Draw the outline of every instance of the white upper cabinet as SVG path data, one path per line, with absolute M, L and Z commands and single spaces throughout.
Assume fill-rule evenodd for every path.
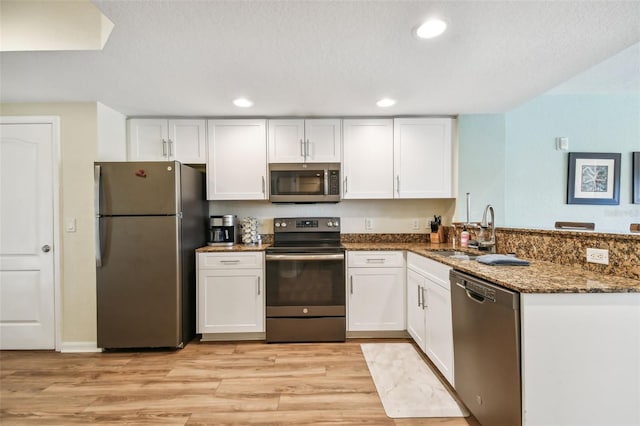
M 343 124 L 343 199 L 389 199 L 394 198 L 394 175 L 393 164 L 394 144 L 393 119 L 344 119 Z
M 452 118 L 401 118 L 394 120 L 394 148 L 395 198 L 453 198 L 452 171 L 453 164 L 452 149 Z
M 206 124 L 206 120 L 188 120 L 169 120 L 169 128 L 170 154 L 173 155 L 174 159 L 187 164 L 205 164 L 207 157 Z
M 178 119 L 174 120 L 160 119 L 130 119 L 127 124 L 128 128 L 128 161 L 170 161 L 175 160 L 189 164 L 204 164 L 206 160 L 206 127 L 205 120 L 191 119 Z
M 268 150 L 270 163 L 300 163 L 305 162 L 312 163 L 341 162 L 341 132 L 340 119 L 279 119 L 277 120 L 269 120 Z
M 209 146 L 207 164 L 207 200 L 263 200 L 268 198 L 267 185 L 267 158 L 266 121 L 262 119 L 229 119 L 227 120 L 208 120 L 208 127 Z

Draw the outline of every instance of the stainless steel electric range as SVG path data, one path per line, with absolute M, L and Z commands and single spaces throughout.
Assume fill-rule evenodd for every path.
M 335 217 L 311 217 L 307 218 L 274 218 L 274 244 L 266 250 L 266 342 L 317 342 L 344 341 L 346 332 L 345 313 L 345 251 L 340 242 L 340 219 Z

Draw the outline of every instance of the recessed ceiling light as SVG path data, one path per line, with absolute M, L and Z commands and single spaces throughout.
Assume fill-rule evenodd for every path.
M 249 100 L 245 98 L 238 98 L 233 101 L 233 102 L 235 106 L 243 108 L 250 107 L 254 104 Z
M 442 34 L 446 30 L 447 26 L 446 22 L 437 18 L 433 18 L 425 22 L 415 29 L 415 35 L 419 38 L 424 39 L 428 39 L 436 37 Z
M 388 107 L 393 106 L 396 102 L 395 100 L 388 98 L 383 98 L 376 102 L 376 105 L 379 107 Z

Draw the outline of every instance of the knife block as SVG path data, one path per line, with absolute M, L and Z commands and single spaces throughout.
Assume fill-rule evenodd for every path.
M 431 232 L 430 235 L 430 242 L 433 244 L 437 244 L 444 243 L 446 242 L 444 232 L 444 227 L 439 225 L 438 232 Z

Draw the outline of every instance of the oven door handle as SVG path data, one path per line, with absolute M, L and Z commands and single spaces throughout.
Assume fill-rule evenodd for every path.
M 266 261 L 285 261 L 289 260 L 294 261 L 313 261 L 336 260 L 344 260 L 344 253 L 339 254 L 266 254 Z

